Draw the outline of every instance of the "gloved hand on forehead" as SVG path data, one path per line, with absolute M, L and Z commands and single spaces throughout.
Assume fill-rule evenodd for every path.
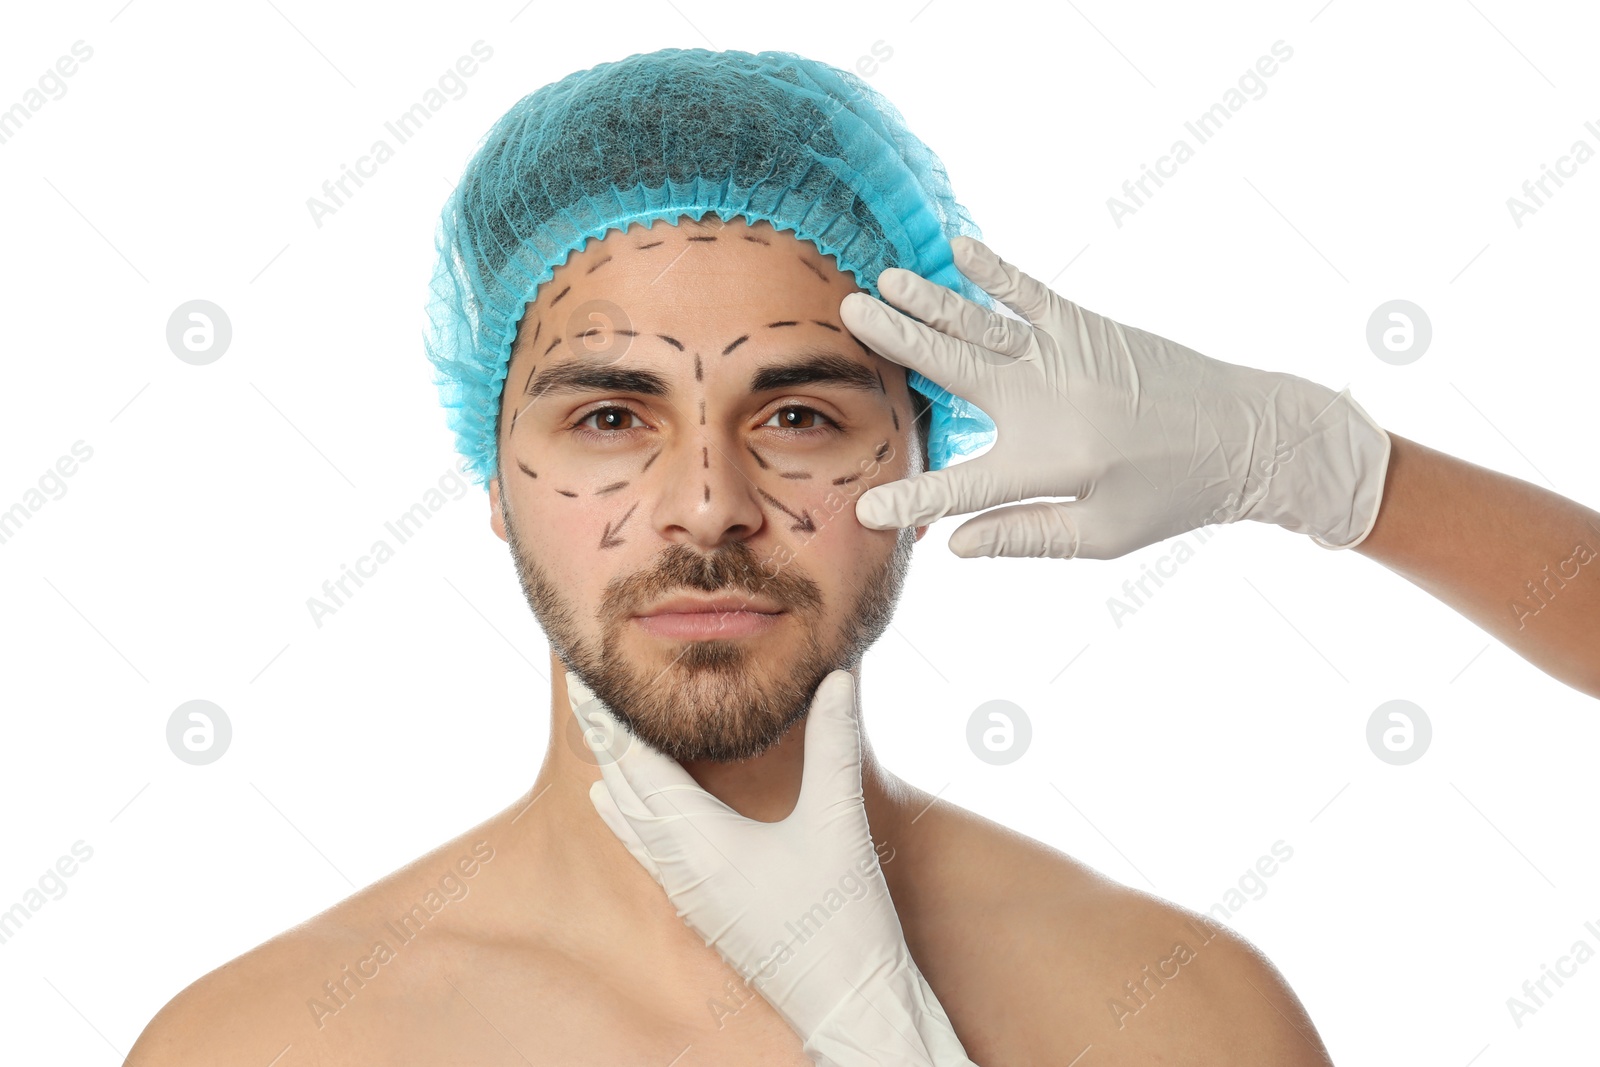
M 994 420 L 998 434 L 991 450 L 959 465 L 874 487 L 857 499 L 856 516 L 869 529 L 889 529 L 928 524 L 944 516 L 994 508 L 956 528 L 948 542 L 955 555 L 1110 559 L 1198 527 L 1247 519 L 1280 525 L 1331 549 L 1352 548 L 1373 529 L 1391 452 L 1389 436 L 1349 395 L 1295 376 L 1229 364 L 1083 309 L 1006 262 L 974 238 L 958 237 L 949 242 L 959 271 L 1026 321 L 991 312 L 907 270 L 886 268 L 877 280 L 881 295 L 922 323 L 863 293 L 850 294 L 840 303 L 843 322 L 865 345 L 971 401 Z M 1069 497 L 1078 499 L 997 506 L 1037 497 Z
M 973 1067 L 943 1008 L 912 959 L 870 835 L 862 786 L 861 751 L 854 677 L 836 669 L 818 686 L 806 723 L 803 779 L 796 807 L 786 819 L 772 824 L 746 818 L 701 788 L 678 763 L 635 738 L 570 670 L 566 675 L 570 705 L 599 764 L 603 778 L 591 787 L 590 798 L 600 816 L 669 897 L 681 917 L 767 1000 L 802 1039 L 806 1054 L 825 1067 Z M 826 918 L 798 934 L 792 926 L 820 907 Z

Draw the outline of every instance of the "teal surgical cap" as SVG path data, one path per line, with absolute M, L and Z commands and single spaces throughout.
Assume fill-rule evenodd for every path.
M 946 170 L 934 152 L 909 131 L 895 106 L 851 72 L 790 53 L 661 49 L 575 72 L 522 98 L 487 132 L 442 211 L 436 238 L 438 257 L 430 284 L 426 349 L 457 446 L 481 486 L 495 476 L 497 412 L 516 330 L 539 286 L 590 240 L 638 222 L 707 215 L 763 221 L 813 244 L 876 298 L 878 276 L 887 266 L 906 268 L 992 310 L 992 300 L 954 267 L 948 241 L 959 234 L 982 237 L 967 211 L 954 199 Z M 981 410 L 914 371 L 908 383 L 933 405 L 928 447 L 931 470 L 992 442 L 996 425 Z

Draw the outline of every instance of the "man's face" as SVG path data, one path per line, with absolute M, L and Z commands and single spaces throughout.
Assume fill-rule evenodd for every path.
M 845 329 L 838 313 L 840 300 L 860 288 L 813 245 L 769 225 L 706 216 L 702 226 L 687 219 L 613 231 L 568 258 L 529 306 L 511 355 L 498 426 L 499 476 L 491 481 L 491 526 L 510 544 L 525 594 L 555 653 L 641 740 L 679 760 L 746 760 L 771 746 L 806 713 L 818 684 L 832 669 L 852 669 L 889 624 L 916 541 L 925 530 L 873 531 L 856 522 L 854 503 L 867 488 L 920 471 L 915 415 L 904 369 L 870 352 Z M 657 614 L 664 603 L 686 597 L 752 609 L 701 614 Z

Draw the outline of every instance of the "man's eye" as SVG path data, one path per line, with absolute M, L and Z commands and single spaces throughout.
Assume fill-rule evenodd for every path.
M 639 426 L 627 425 L 628 420 L 643 422 L 632 409 L 622 405 L 610 405 L 595 409 L 578 420 L 571 428 L 573 432 L 590 439 L 616 438 L 626 436 Z M 764 425 L 802 435 L 824 434 L 840 430 L 838 422 L 816 409 L 802 405 L 787 405 L 778 409 Z M 592 429 L 589 424 L 596 419 L 603 420 Z M 825 421 L 826 425 L 815 425 L 817 418 Z M 778 420 L 778 425 L 773 426 L 773 420 Z
M 830 428 L 839 429 L 838 423 L 825 414 L 813 408 L 801 405 L 786 405 L 775 412 L 772 418 L 782 420 L 777 428 L 793 430 L 805 433 L 829 433 L 828 427 L 809 426 L 796 423 L 803 423 L 808 416 L 825 420 Z M 798 420 L 788 417 L 788 413 L 807 413 L 798 416 Z M 763 426 L 771 425 L 770 418 Z
M 572 430 L 583 436 L 593 438 L 616 437 L 625 435 L 628 430 L 635 428 L 623 425 L 624 421 L 629 418 L 638 420 L 638 416 L 630 408 L 613 405 L 593 410 L 575 423 Z M 602 429 L 589 429 L 586 424 L 596 417 L 606 417 L 609 421 L 602 424 Z

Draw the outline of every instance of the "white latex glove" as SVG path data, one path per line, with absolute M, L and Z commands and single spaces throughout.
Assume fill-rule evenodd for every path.
M 672 901 L 680 917 L 746 979 L 802 1038 L 806 1054 L 825 1067 L 892 1065 L 972 1066 L 944 1011 L 911 957 L 870 836 L 863 796 L 858 716 L 853 675 L 836 669 L 817 688 L 806 725 L 803 779 L 797 806 L 783 822 L 765 823 L 745 818 L 701 788 L 678 763 L 633 737 L 574 673 L 565 673 L 570 702 L 603 774 L 589 792 L 597 812 Z
M 1358 546 L 1375 524 L 1390 454 L 1390 437 L 1349 395 L 1292 375 L 1229 364 L 1083 309 L 1007 263 L 979 241 L 960 236 L 950 242 L 956 267 L 974 283 L 1027 321 L 992 312 L 906 269 L 886 268 L 877 281 L 882 296 L 926 325 L 863 293 L 845 296 L 839 311 L 847 329 L 878 354 L 912 368 L 983 410 L 997 425 L 996 441 L 987 453 L 951 467 L 874 487 L 859 497 L 855 515 L 869 529 L 901 528 L 1036 497 L 1078 497 L 1073 502 L 1037 502 L 998 508 L 969 520 L 952 533 L 948 545 L 956 555 L 1110 559 L 1201 526 L 1247 519 L 1281 525 L 1331 549 Z

